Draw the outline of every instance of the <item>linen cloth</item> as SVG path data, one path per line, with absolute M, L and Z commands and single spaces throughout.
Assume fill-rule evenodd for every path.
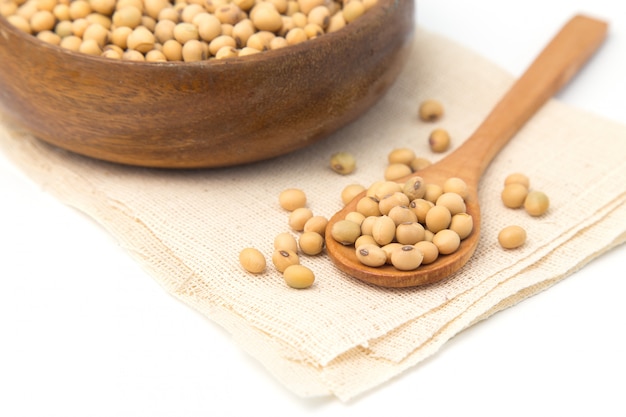
M 390 289 L 365 284 L 338 271 L 326 255 L 301 256 L 301 263 L 315 270 L 316 282 L 306 291 L 288 288 L 270 262 L 274 237 L 281 232 L 299 233 L 288 228 L 288 213 L 278 205 L 279 192 L 295 186 L 305 191 L 313 214 L 329 217 L 342 206 L 340 192 L 349 183 L 368 185 L 382 178 L 390 150 L 405 146 L 434 162 L 445 155 L 430 152 L 426 137 L 437 126 L 449 130 L 453 148 L 468 137 L 514 80 L 512 76 L 479 55 L 439 35 L 417 28 L 409 62 L 388 93 L 357 121 L 315 145 L 283 157 L 244 166 L 218 169 L 175 171 L 120 166 L 75 155 L 40 142 L 0 115 L 0 147 L 24 172 L 61 201 L 86 213 L 110 232 L 167 292 L 225 328 L 234 340 L 292 392 L 303 397 L 333 395 L 343 401 L 359 396 L 428 358 L 460 331 L 562 280 L 604 252 L 626 241 L 626 126 L 551 99 L 493 161 L 479 187 L 483 217 L 481 243 L 468 265 L 445 281 L 425 287 Z M 505 209 L 499 198 L 505 176 L 516 171 L 529 175 L 532 189 L 544 191 L 550 198 L 551 207 L 545 215 L 534 219 L 522 210 Z M 244 271 L 237 260 L 240 249 L 251 246 L 261 249 L 269 263 L 265 272 L 257 276 Z M 529 237 L 524 247 L 504 251 L 497 243 L 498 230 L 512 223 L 524 226 Z M 432 97 L 444 103 L 445 116 L 436 123 L 421 122 L 416 115 L 419 102 Z M 341 177 L 328 167 L 331 154 L 344 150 L 356 155 L 357 171 Z

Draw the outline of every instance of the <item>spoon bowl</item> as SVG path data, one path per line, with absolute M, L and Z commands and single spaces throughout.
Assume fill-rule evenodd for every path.
M 426 183 L 442 184 L 447 178 L 458 177 L 466 182 L 469 192 L 465 202 L 467 213 L 472 216 L 474 227 L 472 233 L 462 241 L 457 251 L 448 255 L 442 255 L 434 262 L 410 271 L 401 271 L 390 265 L 379 267 L 370 267 L 363 264 L 357 259 L 354 246 L 342 244 L 333 239 L 331 231 L 336 222 L 345 218 L 346 214 L 355 210 L 358 200 L 365 196 L 365 192 L 355 198 L 329 220 L 326 231 L 326 249 L 334 264 L 345 273 L 363 281 L 382 287 L 410 287 L 431 284 L 446 279 L 463 267 L 473 255 L 479 243 L 480 237 L 481 219 L 478 192 L 481 177 L 493 159 L 526 122 L 558 91 L 570 80 L 601 45 L 606 35 L 608 25 L 602 21 L 578 14 L 570 19 L 496 105 L 487 117 L 467 140 L 453 152 L 434 164 L 397 181 L 402 183 L 413 176 L 421 176 Z

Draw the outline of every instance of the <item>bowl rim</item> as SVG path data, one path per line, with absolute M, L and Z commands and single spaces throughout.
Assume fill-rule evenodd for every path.
M 57 45 L 51 44 L 40 39 L 35 35 L 24 32 L 9 22 L 7 18 L 0 14 L 0 38 L 7 38 L 6 29 L 14 36 L 37 47 L 42 47 L 52 53 L 64 55 L 71 59 L 87 62 L 136 67 L 144 66 L 153 68 L 208 67 L 218 68 L 223 66 L 246 65 L 260 61 L 264 62 L 308 52 L 325 43 L 335 43 L 337 39 L 353 37 L 365 27 L 380 20 L 381 15 L 386 14 L 386 9 L 394 7 L 400 1 L 414 2 L 416 0 L 377 0 L 377 2 L 361 16 L 344 27 L 334 32 L 327 33 L 301 43 L 242 57 L 233 57 L 225 59 L 215 59 L 214 57 L 200 61 L 189 62 L 179 61 L 151 62 L 115 59 L 78 52 Z

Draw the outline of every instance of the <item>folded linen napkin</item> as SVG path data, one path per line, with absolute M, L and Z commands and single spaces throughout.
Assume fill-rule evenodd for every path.
M 316 283 L 306 291 L 288 288 L 269 262 L 276 234 L 290 230 L 286 212 L 277 204 L 280 191 L 294 186 L 304 190 L 313 213 L 329 217 L 341 207 L 340 191 L 349 183 L 369 184 L 382 178 L 389 150 L 406 146 L 434 162 L 443 155 L 430 153 L 426 137 L 435 126 L 449 130 L 455 147 L 468 137 L 514 80 L 511 76 L 480 56 L 434 33 L 418 28 L 410 60 L 399 78 L 383 99 L 359 120 L 316 145 L 281 158 L 245 166 L 210 170 L 170 171 L 120 166 L 75 155 L 40 142 L 10 123 L 0 114 L 0 147 L 37 183 L 64 202 L 85 212 L 106 228 L 167 292 L 225 328 L 238 344 L 264 365 L 285 386 L 300 397 L 333 395 L 345 401 L 376 387 L 434 354 L 444 343 L 465 328 L 556 283 L 611 248 L 626 241 L 626 158 L 626 127 L 552 100 L 532 119 L 493 162 L 480 186 L 480 202 L 484 218 L 479 249 L 466 267 L 444 282 L 420 288 L 388 289 L 369 285 L 338 272 L 325 254 L 300 260 L 316 272 Z M 533 219 L 522 210 L 504 209 L 499 197 L 504 179 L 511 172 L 524 172 L 531 178 L 531 188 L 546 192 L 552 201 L 548 214 Z M 238 252 L 251 245 L 266 253 L 269 267 L 259 277 L 245 272 L 238 263 Z M 509 224 L 521 224 L 528 232 L 528 243 L 516 250 L 503 250 L 497 243 L 498 230 Z M 356 156 L 358 169 L 350 176 L 339 176 L 328 167 L 330 154 L 347 150 Z M 416 115 L 419 102 L 433 97 L 445 104 L 445 117 L 435 124 L 421 122 Z

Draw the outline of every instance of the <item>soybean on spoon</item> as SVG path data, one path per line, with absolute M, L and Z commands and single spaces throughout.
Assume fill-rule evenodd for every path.
M 568 21 L 497 104 L 470 137 L 454 151 L 438 162 L 398 181 L 403 182 L 412 176 L 421 176 L 425 182 L 441 184 L 449 177 L 460 177 L 468 184 L 469 194 L 466 200 L 467 211 L 473 218 L 474 228 L 471 234 L 462 241 L 458 251 L 448 255 L 441 255 L 434 263 L 421 266 L 413 271 L 400 271 L 389 265 L 377 268 L 365 266 L 357 260 L 354 245 L 346 246 L 334 240 L 330 232 L 334 224 L 355 208 L 358 201 L 365 193 L 358 196 L 330 219 L 326 231 L 326 249 L 331 259 L 340 270 L 358 279 L 381 287 L 411 287 L 434 283 L 445 279 L 463 267 L 474 253 L 480 239 L 481 218 L 478 196 L 478 188 L 481 177 L 493 159 L 531 117 L 574 76 L 600 46 L 605 38 L 608 26 L 606 22 L 578 14 Z

